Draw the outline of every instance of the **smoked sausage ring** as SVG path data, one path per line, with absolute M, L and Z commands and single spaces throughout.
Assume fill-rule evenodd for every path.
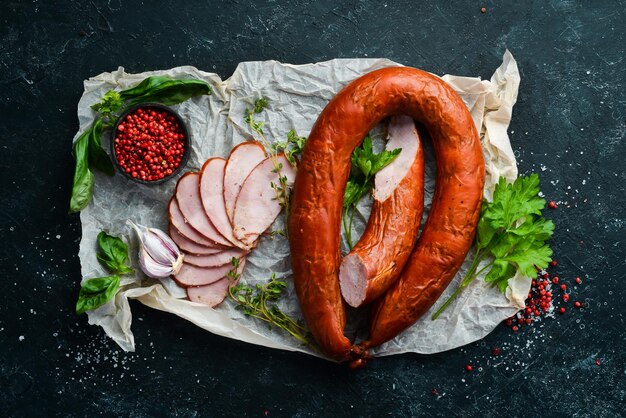
M 289 224 L 294 283 L 305 321 L 324 354 L 339 360 L 358 360 L 367 356 L 367 349 L 394 336 L 415 321 L 423 309 L 413 303 L 431 306 L 458 270 L 471 246 L 479 214 L 484 182 L 484 164 L 479 137 L 468 109 L 452 88 L 439 78 L 426 72 L 408 67 L 394 67 L 373 71 L 355 80 L 340 91 L 323 110 L 312 129 L 304 149 L 294 185 Z M 346 315 L 340 291 L 338 272 L 341 260 L 340 247 L 340 230 L 343 198 L 350 167 L 351 154 L 371 129 L 386 116 L 405 113 L 423 124 L 432 140 L 437 162 L 436 188 L 430 213 L 420 238 L 400 278 L 377 307 L 375 323 L 392 325 L 392 330 L 355 347 L 343 333 Z M 388 306 L 389 302 L 401 303 L 399 309 Z M 414 272 L 425 273 L 423 277 L 412 276 Z M 408 314 L 410 318 L 397 318 L 398 314 Z

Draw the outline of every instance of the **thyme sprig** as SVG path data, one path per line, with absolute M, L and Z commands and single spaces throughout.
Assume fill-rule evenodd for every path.
M 283 291 L 287 286 L 286 282 L 276 279 L 275 274 L 272 273 L 269 281 L 265 284 L 258 284 L 253 288 L 242 283 L 234 284 L 229 287 L 228 294 L 230 298 L 237 304 L 236 309 L 241 310 L 246 316 L 258 319 L 267 323 L 269 327 L 275 326 L 283 330 L 288 333 L 304 345 L 312 345 L 309 331 L 289 316 L 280 310 L 276 303 L 281 296 Z M 236 283 L 240 277 L 238 270 L 240 263 L 239 259 L 233 257 L 231 261 L 233 268 L 227 275 L 231 283 Z

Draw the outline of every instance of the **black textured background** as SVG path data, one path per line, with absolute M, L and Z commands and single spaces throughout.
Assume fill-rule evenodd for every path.
M 99 414 L 113 416 L 600 416 L 623 416 L 626 391 L 626 340 L 622 291 L 626 291 L 624 254 L 626 119 L 625 79 L 626 5 L 623 1 L 444 1 L 439 2 L 389 1 L 130 1 L 126 0 L 50 1 L 2 1 L 0 7 L 0 180 L 2 194 L 0 218 L 0 416 L 79 416 Z M 407 355 L 378 359 L 358 374 L 337 365 L 301 355 L 265 349 L 214 336 L 174 316 L 133 304 L 137 353 L 123 353 L 95 327 L 73 313 L 80 277 L 77 254 L 81 228 L 77 215 L 66 215 L 73 167 L 69 144 L 77 128 L 76 104 L 82 92 L 82 79 L 123 66 L 131 73 L 188 64 L 228 77 L 240 61 L 273 59 L 293 63 L 315 62 L 336 57 L 383 57 L 440 74 L 478 75 L 488 79 L 500 62 L 505 48 L 512 50 L 523 77 L 510 131 L 521 172 L 539 171 L 547 197 L 560 203 L 549 215 L 557 225 L 553 246 L 559 266 L 553 271 L 570 282 L 578 275 L 585 281 L 573 291 L 589 307 L 526 327 L 514 334 L 502 325 L 483 341 L 433 356 Z M 492 346 L 502 347 L 501 357 L 490 357 Z M 472 374 L 463 371 L 466 363 L 475 365 Z

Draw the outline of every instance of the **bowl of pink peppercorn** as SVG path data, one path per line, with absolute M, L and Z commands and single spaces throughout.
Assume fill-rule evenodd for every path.
M 160 184 L 173 177 L 183 169 L 188 160 L 190 152 L 190 140 L 187 128 L 181 117 L 169 107 L 156 103 L 145 103 L 130 108 L 119 117 L 114 127 L 114 135 L 111 143 L 112 153 L 115 165 L 123 175 L 132 180 L 144 184 Z

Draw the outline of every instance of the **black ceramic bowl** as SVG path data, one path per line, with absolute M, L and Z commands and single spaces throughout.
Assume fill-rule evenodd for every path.
M 183 170 L 189 159 L 191 148 L 191 143 L 188 128 L 178 113 L 168 107 L 158 103 L 144 103 L 132 107 L 125 111 L 117 120 L 115 124 L 111 141 L 111 154 L 113 158 L 113 162 L 118 171 L 127 178 L 135 182 L 148 185 L 154 185 L 163 183 L 174 177 Z M 170 174 L 158 180 L 144 180 L 134 177 L 121 166 L 117 157 L 115 149 L 115 139 L 117 135 L 119 124 L 124 121 L 127 116 L 137 111 L 139 109 L 147 110 L 154 109 L 164 111 L 173 116 L 179 125 L 184 136 L 184 152 L 179 166 Z

